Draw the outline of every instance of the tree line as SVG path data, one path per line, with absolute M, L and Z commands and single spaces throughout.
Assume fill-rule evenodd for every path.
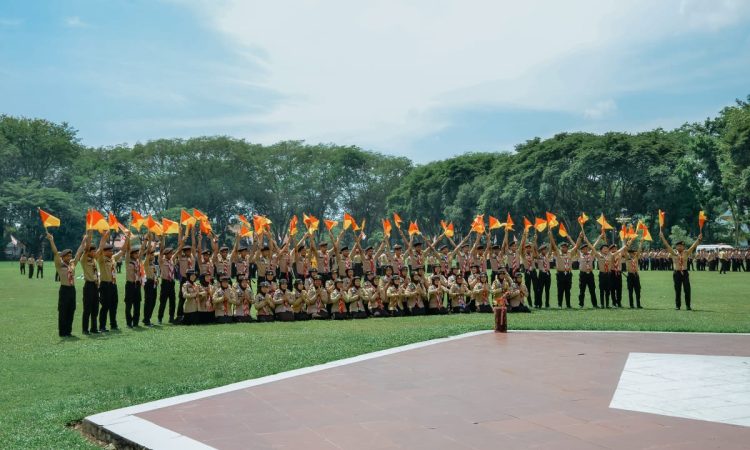
M 655 225 L 657 208 L 667 211 L 667 220 L 677 234 L 697 235 L 697 211 L 704 210 L 712 220 L 704 232 L 707 241 L 738 242 L 744 238 L 750 210 L 750 96 L 701 123 L 688 123 L 674 130 L 658 129 L 640 133 L 562 133 L 548 139 L 534 138 L 516 146 L 514 152 L 472 153 L 419 166 L 406 158 L 379 154 L 356 147 L 288 141 L 266 146 L 224 136 L 156 140 L 138 144 L 96 148 L 85 146 L 70 124 L 6 115 L 0 116 L 0 224 L 6 244 L 11 233 L 36 253 L 43 240 L 37 207 L 53 212 L 63 222 L 56 234 L 60 246 L 73 246 L 81 237 L 87 207 L 113 212 L 126 224 L 131 209 L 177 220 L 181 208 L 198 207 L 214 221 L 214 229 L 226 236 L 237 214 L 259 213 L 268 216 L 280 233 L 294 214 L 309 213 L 321 218 L 340 218 L 344 211 L 368 222 L 366 232 L 372 241 L 383 239 L 380 219 L 398 211 L 407 220 L 417 220 L 423 232 L 437 235 L 441 218 L 454 222 L 458 233 L 467 233 L 473 216 L 485 212 L 502 218 L 510 211 L 518 224 L 522 216 L 541 217 L 546 210 L 554 212 L 575 231 L 575 219 L 583 210 L 592 216 L 601 213 L 612 219 L 623 214 Z M 595 234 L 593 220 L 588 231 Z

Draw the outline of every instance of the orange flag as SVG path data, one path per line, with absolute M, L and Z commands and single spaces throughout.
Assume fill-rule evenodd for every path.
M 196 223 L 196 218 L 193 216 L 189 214 L 183 209 L 182 211 L 181 209 L 181 218 L 180 220 L 181 224 L 189 228 L 195 225 Z
M 240 230 L 240 237 L 252 237 L 253 235 L 253 231 L 249 228 L 246 225 L 242 224 Z M 200 222 L 203 223 L 203 221 Z
M 417 221 L 412 221 L 409 226 L 408 230 L 408 234 L 411 236 L 415 234 L 421 234 L 421 233 L 416 222 Z
M 289 233 L 290 237 L 296 235 L 298 230 L 297 226 L 298 222 L 298 217 L 294 214 L 290 221 L 289 226 Z
M 621 230 L 619 232 L 619 236 L 621 241 L 624 241 L 627 236 L 627 230 L 625 224 L 622 224 Z
M 490 230 L 500 228 L 502 227 L 502 225 L 499 221 L 499 220 L 494 217 L 490 215 L 488 220 L 489 224 L 489 228 Z
M 559 225 L 558 232 L 561 237 L 568 237 L 568 233 L 563 223 L 560 223 Z
M 698 221 L 699 225 L 699 228 L 702 232 L 702 229 L 707 219 L 707 217 L 702 209 L 699 213 Z
M 143 225 L 145 224 L 145 218 L 137 212 L 135 210 L 131 210 L 131 222 L 130 226 L 135 228 L 136 230 L 140 230 Z
M 400 226 L 403 221 L 398 214 L 394 212 L 393 217 L 396 227 L 400 229 Z
M 659 226 L 661 230 L 664 226 L 665 222 L 665 212 L 659 209 L 658 212 L 658 214 Z
M 260 234 L 262 230 L 270 230 L 270 224 L 272 223 L 269 219 L 264 216 L 254 215 L 253 220 L 254 229 L 256 234 Z
M 653 240 L 647 227 L 644 229 L 643 230 L 643 239 L 646 241 L 653 241 Z
M 312 234 L 314 232 L 318 230 L 319 223 L 319 219 L 318 219 L 312 215 L 308 216 L 305 214 L 303 214 L 303 221 L 307 228 L 308 232 L 308 233 Z
M 589 218 L 583 211 L 580 216 L 579 216 L 577 220 L 579 224 L 583 227 L 583 226 L 589 219 Z
M 149 215 L 146 220 L 146 226 L 149 231 L 157 235 L 162 235 L 163 233 L 162 227 L 160 223 L 156 222 L 151 215 Z
M 60 227 L 60 219 L 44 211 L 39 208 L 38 210 L 41 218 L 44 228 L 53 227 Z
M 546 212 L 546 217 L 547 223 L 550 228 L 553 228 L 559 224 L 557 220 L 555 215 L 549 212 Z
M 338 223 L 338 221 L 331 220 L 327 220 L 327 218 L 324 222 L 328 231 L 335 227 Z
M 390 237 L 392 229 L 392 226 L 390 220 L 386 218 L 387 219 L 383 219 L 382 223 L 383 227 L 384 235 Z
M 179 232 L 179 224 L 166 218 L 162 218 L 162 225 L 163 233 L 166 234 L 178 234 Z
M 119 222 L 114 214 L 110 212 L 108 215 L 108 226 L 110 230 L 118 230 L 121 226 Z
M 629 224 L 627 230 L 627 237 L 629 238 L 633 238 L 637 237 L 637 233 L 632 224 Z
M 110 229 L 109 224 L 102 214 L 96 210 L 90 210 L 90 217 L 88 223 L 87 230 L 96 230 L 102 233 Z
M 193 215 L 196 219 L 201 220 L 205 220 L 205 221 L 209 220 L 209 219 L 204 213 L 199 210 L 195 208 L 193 208 Z
M 547 221 L 541 218 L 535 218 L 535 222 L 534 226 L 537 232 L 541 232 L 545 230 L 547 226 Z
M 238 214 L 238 220 L 242 223 L 246 225 L 248 227 L 250 227 L 250 223 L 246 217 L 244 215 L 240 214 L 239 216 Z
M 205 220 L 200 220 L 200 230 L 203 234 L 208 235 L 212 232 L 212 228 L 208 219 Z
M 448 224 L 443 220 L 442 219 L 440 223 L 446 237 L 452 238 L 454 235 L 454 227 L 452 223 Z
M 505 226 L 507 231 L 508 230 L 513 230 L 513 227 L 514 223 L 511 217 L 510 213 L 508 213 L 507 216 Z
M 524 222 L 524 231 L 526 231 L 533 226 L 530 220 L 524 216 L 523 218 Z
M 484 234 L 485 230 L 484 215 L 477 215 L 473 221 L 471 225 L 471 230 L 479 234 Z
M 356 232 L 356 227 L 357 225 L 355 220 L 350 214 L 346 213 L 344 213 L 343 222 L 343 226 L 344 230 L 350 229 L 349 228 L 353 225 L 355 226 L 355 230 Z
M 597 221 L 601 226 L 603 230 L 609 230 L 614 228 L 607 222 L 605 217 L 603 213 L 602 213 L 598 219 L 597 220 Z

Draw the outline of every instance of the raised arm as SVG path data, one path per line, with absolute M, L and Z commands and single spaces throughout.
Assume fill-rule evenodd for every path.
M 692 254 L 695 250 L 699 244 L 702 240 L 702 233 L 700 233 L 698 237 L 694 243 L 689 247 L 688 251 L 688 255 Z
M 673 249 L 669 244 L 664 235 L 662 230 L 660 230 L 659 237 L 665 247 L 670 254 L 674 254 L 674 250 Z

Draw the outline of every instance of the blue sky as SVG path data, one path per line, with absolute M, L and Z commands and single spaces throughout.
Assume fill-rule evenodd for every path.
M 547 137 L 562 131 L 638 131 L 657 127 L 670 128 L 711 116 L 724 106 L 750 94 L 750 2 L 739 0 L 705 0 L 536 2 L 468 1 L 350 2 L 203 0 L 39 1 L 3 0 L 0 4 L 0 113 L 65 121 L 77 128 L 83 143 L 94 146 L 132 143 L 157 138 L 225 134 L 265 144 L 288 139 L 349 144 L 425 162 L 466 152 L 508 150 L 534 136 Z

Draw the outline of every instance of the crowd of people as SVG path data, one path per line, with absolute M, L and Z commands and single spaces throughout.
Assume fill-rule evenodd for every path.
M 730 272 L 750 272 L 750 249 L 723 249 L 719 250 L 698 250 L 688 259 L 688 269 L 700 271 L 718 271 L 720 274 Z M 644 271 L 647 270 L 665 270 L 669 271 L 673 270 L 672 259 L 666 250 L 653 250 L 642 253 L 640 260 L 640 269 Z
M 70 336 L 76 304 L 75 269 L 80 263 L 83 281 L 82 333 L 86 335 L 118 330 L 117 313 L 119 300 L 118 263 L 125 266 L 124 292 L 125 318 L 127 327 L 152 326 L 157 322 L 189 325 L 210 323 L 361 319 L 432 314 L 491 313 L 501 307 L 506 312 L 529 312 L 534 308 L 549 308 L 553 273 L 557 286 L 557 308 L 571 308 L 572 271 L 579 270 L 578 306 L 583 309 L 587 295 L 593 308 L 621 308 L 624 277 L 630 308 L 642 308 L 639 271 L 653 268 L 653 252 L 642 252 L 643 236 L 631 236 L 619 245 L 607 242 L 603 231 L 592 244 L 582 230 L 575 241 L 568 235 L 558 243 L 549 227 L 546 234 L 526 228 L 519 242 L 506 230 L 501 244 L 493 244 L 492 232 L 469 234 L 457 242 L 445 232 L 431 239 L 401 232 L 401 245 L 386 238 L 376 247 L 363 245 L 364 232 L 347 236 L 345 230 L 303 234 L 299 239 L 292 235 L 278 241 L 270 230 L 262 230 L 249 240 L 237 234 L 231 246 L 220 246 L 216 234 L 196 232 L 196 227 L 180 228 L 175 248 L 166 244 L 166 236 L 149 233 L 134 236 L 127 230 L 121 248 L 115 248 L 110 231 L 103 232 L 97 244 L 92 230 L 85 233 L 78 250 L 58 250 L 51 234 L 47 233 L 60 286 L 58 309 L 60 336 Z M 690 248 L 680 241 L 671 246 L 660 232 L 669 266 L 674 271 L 675 307 L 680 310 L 683 292 L 686 309 L 691 309 L 689 266 L 702 235 Z

